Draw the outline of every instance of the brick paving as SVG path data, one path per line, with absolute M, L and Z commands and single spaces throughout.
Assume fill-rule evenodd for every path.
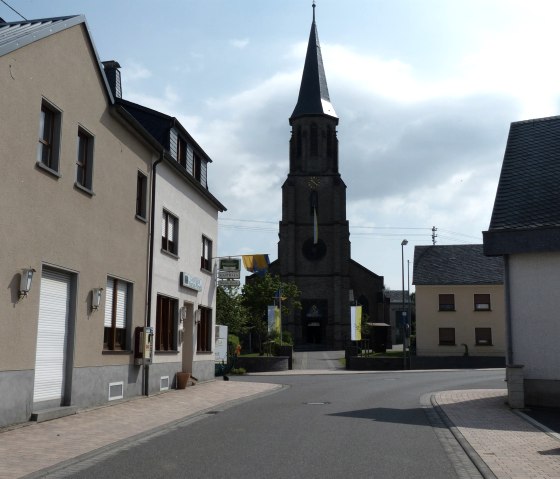
M 501 390 L 467 390 L 445 391 L 434 394 L 433 398 L 464 438 L 499 479 L 543 479 L 560 478 L 560 439 L 542 431 L 512 411 L 506 404 L 506 391 Z
M 113 405 L 82 411 L 77 414 L 41 423 L 32 423 L 0 433 L 0 479 L 9 479 L 18 478 L 55 465 L 119 441 L 212 409 L 218 407 L 223 407 L 226 403 L 273 391 L 282 387 L 276 384 L 225 381 L 211 381 L 181 390 L 175 390 L 155 396 L 139 398 Z

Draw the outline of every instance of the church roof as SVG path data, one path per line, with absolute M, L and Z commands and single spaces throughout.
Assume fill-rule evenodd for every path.
M 290 119 L 308 115 L 327 115 L 336 118 L 338 118 L 334 109 L 330 101 L 319 41 L 315 19 L 315 5 L 313 5 L 313 17 L 300 89 L 297 103 Z

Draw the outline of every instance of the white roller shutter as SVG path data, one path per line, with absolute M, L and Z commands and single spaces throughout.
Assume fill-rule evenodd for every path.
M 71 276 L 66 273 L 44 270 L 41 279 L 40 305 L 39 312 L 35 374 L 34 393 L 33 402 L 57 399 L 61 399 L 63 395 L 65 371 L 69 310 Z

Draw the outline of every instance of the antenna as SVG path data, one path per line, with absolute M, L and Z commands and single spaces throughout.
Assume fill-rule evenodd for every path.
M 28 21 L 28 19 L 26 18 L 17 11 L 12 7 L 5 1 L 4 0 L 0 0 L 0 1 L 13 11 L 22 18 L 26 21 Z
M 437 230 L 437 229 L 434 225 L 432 228 L 432 241 L 433 245 L 436 245 L 436 239 L 438 235 L 436 234 Z

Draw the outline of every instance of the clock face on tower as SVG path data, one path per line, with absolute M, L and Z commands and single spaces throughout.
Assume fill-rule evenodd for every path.
M 316 243 L 315 243 L 313 238 L 308 238 L 303 244 L 302 251 L 305 258 L 311 261 L 316 261 L 320 260 L 325 256 L 327 249 L 326 245 L 322 239 L 318 239 Z

